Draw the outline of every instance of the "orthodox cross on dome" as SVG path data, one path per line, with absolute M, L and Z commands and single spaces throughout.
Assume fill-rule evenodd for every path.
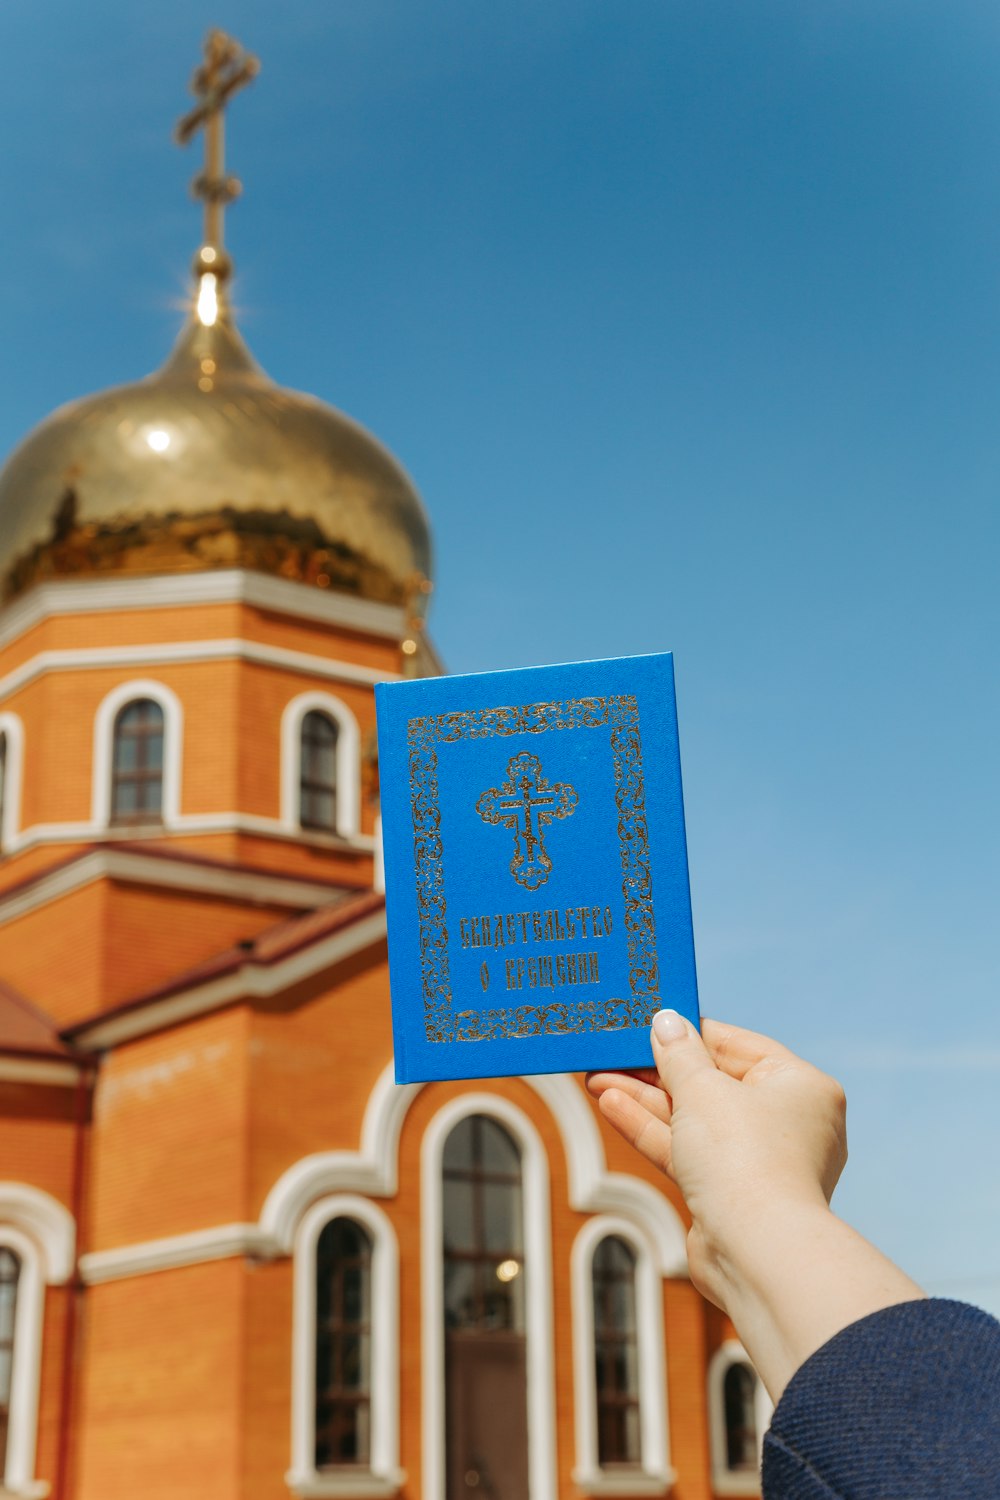
M 529 890 L 536 890 L 547 881 L 554 865 L 545 847 L 542 831 L 555 818 L 566 819 L 575 811 L 578 801 L 576 790 L 568 783 L 550 783 L 543 778 L 541 760 L 528 752 L 521 752 L 509 761 L 507 769 L 508 780 L 483 792 L 476 805 L 476 810 L 485 822 L 504 826 L 515 831 L 515 848 L 509 871 L 518 883 Z
M 224 174 L 224 111 L 234 93 L 252 80 L 260 70 L 259 60 L 244 50 L 239 43 L 222 31 L 214 28 L 207 36 L 204 49 L 204 61 L 192 75 L 191 90 L 198 102 L 175 126 L 174 137 L 178 144 L 187 145 L 201 128 L 205 136 L 205 168 L 192 181 L 192 193 L 204 203 L 204 243 L 196 260 L 196 274 L 208 273 L 223 278 L 228 274 L 229 264 L 223 249 L 223 217 L 225 206 L 239 196 L 242 187 L 237 178 Z

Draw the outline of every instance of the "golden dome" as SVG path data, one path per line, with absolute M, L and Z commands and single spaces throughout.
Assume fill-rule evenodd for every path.
M 154 376 L 65 405 L 40 424 L 16 449 L 0 473 L 0 596 L 6 601 L 36 582 L 53 577 L 161 574 L 237 567 L 254 569 L 422 612 L 429 586 L 430 536 L 424 508 L 410 480 L 384 447 L 354 421 L 315 398 L 278 387 L 257 366 L 229 317 L 222 297 L 205 322 L 197 315 L 187 324 L 166 364 Z

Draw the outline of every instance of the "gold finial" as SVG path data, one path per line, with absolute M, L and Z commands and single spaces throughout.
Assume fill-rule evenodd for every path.
M 199 279 L 198 315 L 203 323 L 214 323 L 217 315 L 217 290 L 230 274 L 231 263 L 223 248 L 223 214 L 226 205 L 239 196 L 241 185 L 237 178 L 224 174 L 224 110 L 232 95 L 256 76 L 260 69 L 260 62 L 220 29 L 214 29 L 206 36 L 204 61 L 193 73 L 191 90 L 198 100 L 197 105 L 176 124 L 174 135 L 177 144 L 186 145 L 202 127 L 205 134 L 205 166 L 192 182 L 192 193 L 204 203 L 204 232 L 203 243 L 195 259 L 195 274 Z

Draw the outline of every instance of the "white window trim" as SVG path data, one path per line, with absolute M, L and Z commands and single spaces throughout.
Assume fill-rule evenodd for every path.
M 119 711 L 130 702 L 141 699 L 150 699 L 160 705 L 164 718 L 163 773 L 161 818 L 154 821 L 168 828 L 175 826 L 179 820 L 183 741 L 183 708 L 177 695 L 166 685 L 151 679 L 136 679 L 119 685 L 108 693 L 99 706 L 95 717 L 92 782 L 92 823 L 101 830 L 111 826 L 114 724 Z
M 369 1200 L 353 1194 L 335 1194 L 313 1204 L 300 1221 L 294 1243 L 291 1464 L 285 1479 L 292 1492 L 306 1500 L 322 1497 L 389 1497 L 397 1495 L 407 1476 L 399 1467 L 398 1246 L 393 1226 L 383 1211 Z M 315 1465 L 315 1383 L 317 1246 L 323 1227 L 336 1218 L 348 1218 L 362 1224 L 372 1239 L 371 1319 L 371 1451 L 369 1468 L 349 1466 L 338 1472 L 318 1471 Z
M 423 1500 L 445 1500 L 445 1368 L 442 1223 L 442 1158 L 446 1138 L 463 1118 L 483 1114 L 501 1123 L 517 1141 L 521 1151 L 524 1201 L 525 1313 L 527 1352 L 528 1500 L 550 1500 L 557 1492 L 549 1178 L 546 1151 L 536 1128 L 523 1112 L 503 1097 L 483 1092 L 463 1095 L 442 1106 L 425 1129 L 421 1151 L 422 1394 L 423 1402 Z
M 319 711 L 329 715 L 338 726 L 336 754 L 336 833 L 338 837 L 351 838 L 358 833 L 360 824 L 360 730 L 354 714 L 340 699 L 324 691 L 311 691 L 295 696 L 284 708 L 281 723 L 281 760 L 280 823 L 284 830 L 297 833 L 301 831 L 299 815 L 300 747 L 302 721 L 308 712 Z
M 5 735 L 7 743 L 4 774 L 3 819 L 0 828 L 0 852 L 9 852 L 15 842 L 21 826 L 21 803 L 24 737 L 23 725 L 19 716 L 11 711 L 0 712 L 0 735 Z
M 707 1378 L 709 1433 L 713 1490 L 720 1496 L 756 1496 L 761 1493 L 760 1474 L 736 1473 L 729 1469 L 727 1461 L 726 1423 L 724 1391 L 726 1373 L 734 1364 L 744 1364 L 751 1372 L 756 1380 L 755 1413 L 758 1457 L 762 1448 L 763 1438 L 773 1411 L 773 1404 L 742 1343 L 736 1340 L 726 1340 L 715 1353 L 709 1363 Z
M 576 1460 L 572 1479 L 586 1494 L 628 1496 L 661 1495 L 677 1478 L 670 1466 L 663 1328 L 662 1280 L 656 1268 L 654 1251 L 642 1231 L 622 1217 L 603 1215 L 590 1219 L 577 1234 L 571 1252 Z M 613 1235 L 627 1243 L 636 1256 L 635 1277 L 641 1467 L 631 1473 L 625 1468 L 603 1469 L 598 1458 L 597 1401 L 594 1353 L 593 1262 L 599 1243 Z
M 2 1480 L 2 1492 L 29 1500 L 39 1500 L 49 1493 L 50 1484 L 35 1477 L 37 1427 L 46 1284 L 64 1284 L 73 1273 L 75 1244 L 74 1220 L 65 1208 L 46 1193 L 23 1183 L 0 1182 L 0 1243 L 19 1257 L 20 1267 L 15 1314 L 14 1351 L 6 1460 Z
M 636 1176 L 608 1171 L 595 1111 L 579 1083 L 569 1075 L 525 1075 L 520 1080 L 538 1096 L 558 1128 L 567 1160 L 569 1208 L 582 1214 L 606 1213 L 623 1217 L 642 1231 L 647 1244 L 654 1248 L 655 1266 L 662 1277 L 687 1277 L 686 1232 L 680 1216 L 663 1191 Z M 290 1249 L 299 1219 L 311 1202 L 323 1193 L 349 1189 L 375 1197 L 394 1197 L 398 1183 L 398 1146 L 404 1119 L 424 1084 L 396 1085 L 392 1060 L 378 1077 L 366 1104 L 359 1151 L 317 1152 L 292 1164 L 271 1187 L 261 1211 L 260 1228 L 284 1248 Z

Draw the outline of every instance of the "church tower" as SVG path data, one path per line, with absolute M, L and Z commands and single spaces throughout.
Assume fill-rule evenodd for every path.
M 239 190 L 223 164 L 224 109 L 258 66 L 230 37 L 211 33 L 178 140 L 204 135 L 205 164 L 194 185 L 206 215 L 189 315 L 172 352 L 156 374 L 62 407 L 26 436 L 0 474 L 0 1489 L 28 1500 L 271 1500 L 401 1496 L 411 1500 L 572 1500 L 581 1495 L 755 1495 L 762 1391 L 730 1329 L 686 1279 L 683 1211 L 671 1187 L 607 1130 L 577 1079 L 561 1076 L 398 1087 L 393 1083 L 372 686 L 378 681 L 442 670 L 423 628 L 431 575 L 430 531 L 421 501 L 403 469 L 372 435 L 326 403 L 276 385 L 256 364 L 233 319 L 223 211 Z

